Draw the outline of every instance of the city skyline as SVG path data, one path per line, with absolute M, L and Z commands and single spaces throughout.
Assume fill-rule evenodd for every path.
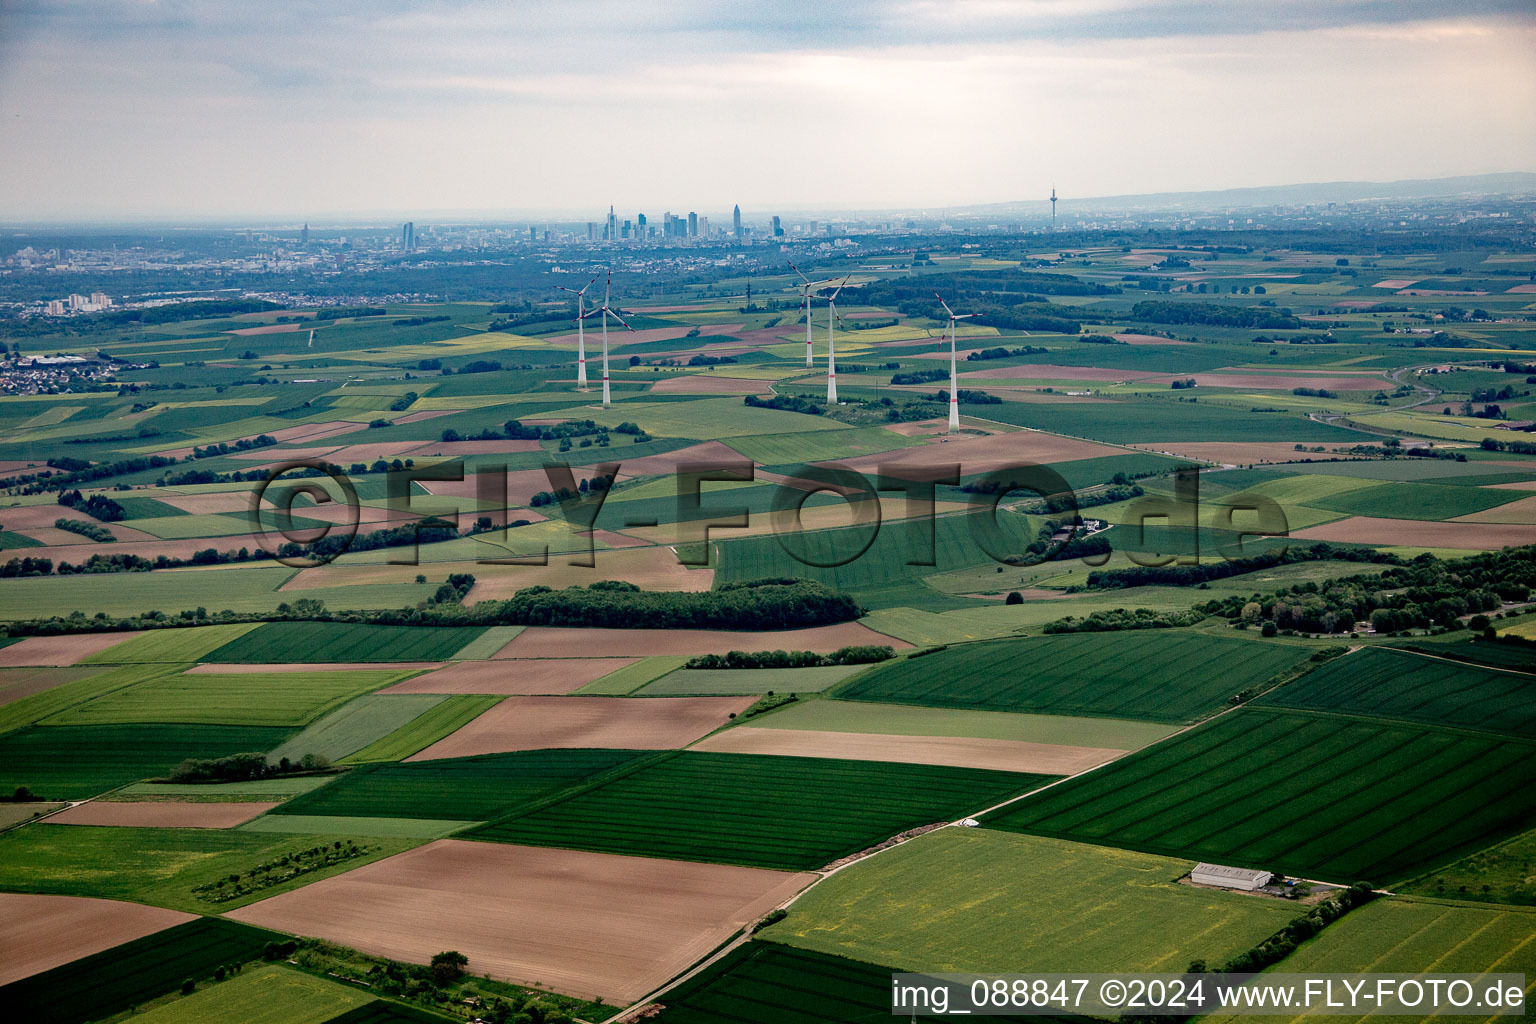
M 697 211 L 722 211 L 742 197 L 755 209 L 939 208 L 1042 198 L 1053 184 L 1081 196 L 1335 180 L 1384 180 L 1536 168 L 1536 136 L 1510 128 L 1536 119 L 1536 14 L 1518 0 L 1474 0 L 1449 13 L 1436 3 L 1296 0 L 1281 7 L 1061 0 L 1010 6 L 972 4 L 955 20 L 921 3 L 855 7 L 835 18 L 811 4 L 772 18 L 705 3 L 610 12 L 595 7 L 530 5 L 516 15 L 448 3 L 406 6 L 334 4 L 319 12 L 280 3 L 254 10 L 220 3 L 79 5 L 63 1 L 0 9 L 0 113 L 10 132 L 0 160 L 1 219 L 361 217 L 407 211 L 492 214 L 579 212 L 597 195 L 634 210 L 656 195 L 688 195 Z M 581 160 L 527 159 L 527 153 L 581 152 L 595 117 L 606 123 L 603 145 Z M 967 142 L 955 153 L 930 141 L 933 124 Z

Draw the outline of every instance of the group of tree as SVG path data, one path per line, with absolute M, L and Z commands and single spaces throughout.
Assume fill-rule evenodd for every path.
M 97 523 L 60 517 L 54 521 L 54 528 L 77 534 L 98 543 L 109 543 L 117 539 L 109 530 Z
M 894 386 L 917 385 L 948 379 L 949 374 L 948 368 L 930 368 L 894 374 L 889 382 Z
M 1003 399 L 996 395 L 981 390 L 958 388 L 955 395 L 960 403 L 975 405 L 1001 404 Z M 930 400 L 946 405 L 950 403 L 950 395 L 948 389 L 940 389 Z
M 1360 622 L 1369 621 L 1378 632 L 1386 633 L 1412 629 L 1459 628 L 1462 616 L 1497 610 L 1504 601 L 1527 601 L 1536 582 L 1536 546 L 1525 546 L 1444 561 L 1428 553 L 1382 571 L 1298 584 L 1266 595 L 1230 596 L 1208 602 L 1201 610 L 1243 625 L 1269 630 L 1314 633 L 1348 633 Z
M 274 763 L 269 762 L 264 752 L 246 752 L 215 758 L 191 758 L 183 760 L 170 773 L 170 781 L 180 783 L 219 783 L 256 780 L 294 774 L 326 771 L 331 768 L 331 760 L 320 754 L 306 754 L 296 763 L 285 757 Z
M 810 415 L 821 415 L 825 412 L 822 406 L 803 397 L 791 395 L 774 395 L 765 399 L 755 395 L 746 395 L 743 403 L 749 407 L 762 408 L 800 413 Z
M 724 655 L 708 654 L 695 657 L 685 663 L 684 669 L 769 669 L 827 667 L 878 663 L 894 657 L 894 648 L 882 645 L 844 646 L 828 654 L 806 651 L 789 651 L 781 650 L 748 652 L 731 651 Z
M 965 357 L 967 361 L 982 361 L 1048 353 L 1049 349 L 1042 346 L 1025 345 L 1014 348 L 1010 348 L 999 346 L 970 352 Z M 1081 340 L 1090 340 L 1093 336 L 1089 336 Z
M 1254 306 L 1231 306 L 1212 303 L 1141 300 L 1133 306 L 1129 314 L 1130 319 L 1166 324 L 1195 324 L 1238 328 L 1273 329 L 1301 328 L 1306 325 L 1288 310 Z
M 265 433 L 253 438 L 242 438 L 233 442 L 220 442 L 201 447 L 194 446 L 190 458 L 197 459 L 220 456 L 238 452 L 273 446 L 279 442 L 273 437 Z

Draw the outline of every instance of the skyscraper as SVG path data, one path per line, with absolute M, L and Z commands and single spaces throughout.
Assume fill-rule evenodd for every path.
M 742 228 L 741 213 L 739 204 L 734 207 L 733 214 L 733 230 L 736 241 L 740 242 L 742 238 Z
M 309 226 L 306 221 L 301 231 L 300 242 L 300 246 L 307 246 L 309 242 Z
M 647 235 L 647 216 L 643 213 L 638 213 L 636 219 L 636 226 L 635 237 L 638 239 L 644 239 Z
M 607 225 L 605 237 L 610 240 L 614 240 L 618 237 L 617 232 L 617 221 L 613 206 L 610 204 L 610 209 L 607 219 Z
M 414 222 L 406 222 L 402 228 L 402 247 L 406 250 L 413 250 L 415 245 L 414 232 Z
M 778 215 L 771 216 L 771 234 L 775 237 L 779 237 L 783 236 L 784 232 L 781 226 L 781 221 Z
M 697 237 L 699 232 L 699 219 L 696 212 L 690 211 L 687 220 L 689 237 Z

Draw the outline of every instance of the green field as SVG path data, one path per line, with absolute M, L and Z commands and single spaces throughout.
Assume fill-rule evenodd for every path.
M 880 427 L 866 427 L 849 430 L 843 429 L 787 434 L 734 437 L 729 443 L 730 447 L 759 465 L 774 466 L 851 458 L 860 455 L 923 445 L 924 440 L 908 437 Z
M 646 685 L 637 692 L 637 696 L 654 697 L 688 695 L 745 695 L 770 693 L 809 693 L 822 692 L 867 667 L 863 665 L 839 665 L 825 667 L 778 669 L 692 669 L 680 668 Z
M 632 693 L 641 687 L 678 669 L 688 660 L 688 656 L 670 656 L 664 655 L 647 657 L 609 673 L 574 691 L 574 695 L 624 696 Z
M 1518 499 L 1527 492 L 1491 489 L 1467 486 L 1452 486 L 1418 482 L 1414 483 L 1384 483 L 1322 497 L 1309 503 L 1321 508 L 1353 515 L 1418 520 L 1443 520 L 1496 507 Z
M 44 675 L 49 681 L 60 680 L 58 685 L 0 705 L 0 733 L 12 731 L 120 689 L 178 671 L 182 666 L 144 664 L 122 666 L 110 669 L 98 666 L 79 668 L 46 668 L 7 670 L 7 680 L 14 672 L 19 680 L 34 680 L 36 675 Z
M 1524 973 L 1529 988 L 1536 973 L 1536 909 L 1479 907 L 1421 898 L 1390 897 L 1372 902 L 1353 911 L 1298 948 L 1273 970 L 1291 973 L 1346 973 L 1369 972 L 1416 974 L 1443 974 Z M 1420 1016 L 1385 1016 L 1375 1013 L 1337 1016 L 1337 1020 L 1402 1021 L 1427 1019 Z M 1211 1016 L 1208 1020 L 1226 1023 L 1268 1018 Z
M 135 1015 L 134 1020 L 143 1024 L 204 1024 L 211 1021 L 234 1022 L 241 1024 L 323 1024 L 343 1012 L 369 1003 L 373 997 L 366 990 L 330 981 L 283 966 L 264 966 L 245 969 L 235 976 Z
M 487 627 L 441 627 L 401 626 L 295 621 L 268 623 L 209 652 L 202 660 L 219 663 L 293 663 L 423 661 L 447 660 L 482 635 Z
M 446 1018 L 414 1007 L 382 1000 L 375 1000 L 330 1020 L 325 1024 L 440 1024 L 444 1021 L 457 1018 Z
M 853 595 L 869 608 L 908 606 L 939 612 L 972 606 L 977 602 L 947 597 L 922 583 L 923 577 L 992 561 L 973 535 L 973 522 L 968 514 L 938 516 L 933 522 L 932 546 L 924 523 L 911 521 L 885 522 L 870 543 L 868 527 L 808 531 L 789 538 L 789 551 L 779 537 L 771 535 L 731 540 L 729 531 L 718 531 L 716 584 L 782 577 L 811 578 Z M 1004 514 L 996 518 L 1011 551 L 1022 551 L 1034 537 L 1034 528 L 1026 517 Z M 934 565 L 914 565 L 909 563 L 928 560 L 931 554 Z
M 195 663 L 217 648 L 257 628 L 261 623 L 233 623 L 190 628 L 154 630 L 130 636 L 125 641 L 81 660 L 80 664 L 166 663 Z
M 267 814 L 237 827 L 238 831 L 254 833 L 279 833 L 289 835 L 344 835 L 358 838 L 435 839 L 481 823 L 477 820 L 377 817 L 354 817 L 323 815 Z
M 1366 649 L 1334 660 L 1260 699 L 1260 704 L 1324 712 L 1336 711 L 1359 715 L 1463 727 L 1536 739 L 1536 676 L 1523 673 L 1491 670 L 1459 662 L 1387 649 Z
M 1258 413 L 1202 402 L 1194 404 L 1165 400 L 1132 402 L 1058 403 L 1005 402 L 1000 405 L 961 404 L 962 415 L 970 416 L 1113 443 L 1138 444 L 1205 440 L 1358 443 L 1367 442 L 1369 435 L 1317 422 L 1299 414 Z M 1019 379 L 1029 379 L 1028 366 L 1020 367 Z M 960 387 L 975 386 L 978 382 L 961 379 Z
M 503 699 L 497 696 L 467 695 L 455 695 L 448 697 L 397 729 L 349 755 L 345 760 L 349 763 L 402 760 L 422 750 L 460 728 Z
M 476 639 L 471 641 L 452 656 L 456 660 L 488 660 L 525 630 L 525 626 L 515 625 L 513 626 L 497 626 L 488 628 Z
M 7 580 L 4 597 L 0 599 L 0 617 L 13 619 L 68 615 L 78 609 L 129 617 L 151 609 L 173 614 L 201 606 L 213 611 L 228 609 L 236 611 L 270 610 L 289 597 L 275 593 L 296 571 L 288 568 L 263 566 L 223 570 L 176 571 L 39 577 Z
M 1532 860 L 1536 860 L 1536 832 L 1527 832 L 1453 862 L 1397 887 L 1397 892 L 1459 900 L 1536 907 L 1536 874 L 1531 871 Z
M 708 968 L 665 993 L 659 1001 L 664 1009 L 654 1018 L 655 1024 L 778 1024 L 843 1024 L 881 1021 L 891 1017 L 891 969 L 767 941 L 753 941 L 737 947 Z M 1016 1019 L 968 1015 L 967 1020 L 993 1022 Z M 930 1023 L 944 1018 L 920 1014 L 913 1019 Z M 1067 1020 L 1043 1015 L 1031 1018 L 1038 1021 Z M 765 933 L 777 938 L 777 929 Z
M 612 770 L 641 755 L 632 751 L 554 749 L 415 762 L 369 764 L 351 770 L 329 785 L 296 798 L 274 812 L 274 816 L 313 815 L 466 820 L 495 819 L 527 801 L 542 798 Z
M 355 838 L 345 834 L 272 834 L 234 830 L 82 826 L 40 823 L 0 834 L 0 888 L 8 891 L 92 896 L 146 903 L 194 913 L 223 912 L 334 875 L 417 845 L 415 840 L 391 838 L 367 839 L 372 852 L 218 904 L 196 898 L 193 888 L 254 869 L 257 865 L 318 844 Z
M 1177 731 L 1177 726 L 1085 716 L 1043 715 L 936 708 L 859 701 L 819 700 L 794 703 L 750 722 L 754 727 L 898 735 L 966 737 L 1117 749 L 1135 749 L 1161 739 Z
M 1421 653 L 1450 658 L 1498 668 L 1536 672 L 1536 645 L 1505 642 L 1490 642 L 1480 639 L 1463 639 L 1447 642 L 1429 640 L 1418 642 L 1406 642 L 1401 646 Z
M 412 673 L 386 670 L 167 675 L 113 692 L 46 719 L 48 725 L 90 726 L 148 723 L 201 723 L 255 726 L 302 726 L 356 697 L 405 679 Z
M 285 740 L 292 730 L 221 725 L 142 724 L 136 725 L 33 726 L 0 737 L 0 792 L 9 792 L 21 784 L 47 799 L 82 799 L 125 784 L 167 774 L 184 759 L 216 757 L 269 750 Z
M 332 773 L 282 776 L 250 781 L 219 783 L 185 783 L 151 782 L 135 783 L 114 791 L 110 798 L 134 801 L 149 799 L 193 800 L 211 802 L 252 801 L 281 801 L 327 783 L 333 779 Z
M 553 804 L 485 826 L 470 835 L 497 841 L 789 869 L 812 869 L 872 846 L 906 829 L 954 818 L 1045 783 L 1049 777 L 948 767 L 792 757 L 685 752 L 660 760 Z
M 987 826 L 1227 864 L 1259 866 L 1326 881 L 1347 882 L 1364 879 L 1380 884 L 1415 875 L 1536 825 L 1536 795 L 1526 783 L 1536 769 L 1536 744 L 1449 729 L 1351 718 L 1341 715 L 1253 708 L 1240 710 L 988 816 Z
M 266 942 L 282 939 L 277 933 L 230 921 L 205 917 L 165 930 L 0 987 L 0 999 L 18 1019 L 33 1024 L 77 1024 L 102 1019 L 175 991 L 186 978 L 205 979 L 219 966 L 247 962 L 259 956 Z
M 889 662 L 859 677 L 835 695 L 843 699 L 983 710 L 1100 716 L 1170 723 L 1194 721 L 1224 706 L 1227 698 L 1248 687 L 1259 686 L 1301 662 L 1306 652 L 1296 648 L 1215 637 L 1186 631 L 1131 631 L 1105 634 L 1072 634 L 959 645 L 925 656 Z
M 337 761 L 389 736 L 446 700 L 447 696 L 431 694 L 367 694 L 345 703 L 269 753 L 269 758 L 274 761 L 286 757 L 294 761 L 309 753 L 320 754 L 333 761 Z
M 1197 957 L 1216 964 L 1256 944 L 1299 914 L 1287 903 L 1175 884 L 1194 866 L 1191 862 L 989 830 L 950 827 L 904 844 L 823 880 L 793 904 L 787 919 L 766 934 L 775 941 L 920 972 L 975 972 L 1028 970 L 1050 972 L 1178 972 Z

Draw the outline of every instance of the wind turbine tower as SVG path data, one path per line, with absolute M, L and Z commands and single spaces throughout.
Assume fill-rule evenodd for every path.
M 828 379 L 827 400 L 829 404 L 836 404 L 838 400 L 836 387 L 834 321 L 841 319 L 835 309 L 835 300 L 851 276 L 851 271 L 837 287 L 829 297 L 828 340 Z
M 1053 232 L 1055 225 L 1056 204 L 1058 198 L 1053 185 L 1050 198 L 1051 208 L 1051 227 Z
M 803 283 L 800 287 L 802 294 L 802 304 L 805 316 L 806 328 L 806 368 L 813 367 L 812 327 L 812 314 L 810 300 L 810 292 L 815 285 L 791 262 L 790 267 L 801 279 Z
M 578 301 L 578 314 L 577 318 L 578 330 L 578 390 L 588 390 L 588 380 L 584 344 L 584 293 L 596 279 L 595 275 L 582 289 L 578 290 L 562 286 L 556 286 L 561 290 L 576 294 Z
M 959 428 L 958 394 L 956 356 L 956 325 L 959 320 L 970 318 L 978 314 L 956 315 L 935 291 L 935 297 L 944 309 L 948 317 L 948 329 L 951 345 L 949 410 L 948 430 L 951 434 Z
M 609 294 L 611 283 L 611 275 L 605 283 L 604 301 L 601 307 L 584 315 L 589 316 L 601 313 L 603 317 L 602 338 L 602 360 L 603 376 L 602 405 L 605 409 L 610 407 L 610 384 L 608 354 L 608 319 L 610 315 L 627 330 L 634 331 L 609 305 Z

